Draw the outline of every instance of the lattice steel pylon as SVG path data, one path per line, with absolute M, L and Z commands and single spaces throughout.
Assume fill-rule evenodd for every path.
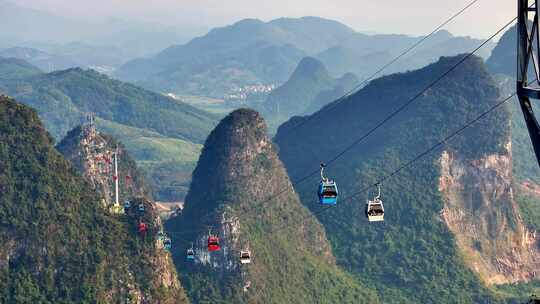
M 518 46 L 517 55 L 517 85 L 516 90 L 529 133 L 539 166 L 540 166 L 540 126 L 534 114 L 531 102 L 531 99 L 540 100 L 540 80 L 538 60 L 540 52 L 539 36 L 539 0 L 534 0 L 533 4 L 529 5 L 527 0 L 518 0 L 518 16 L 517 23 Z M 534 81 L 528 76 L 535 77 Z

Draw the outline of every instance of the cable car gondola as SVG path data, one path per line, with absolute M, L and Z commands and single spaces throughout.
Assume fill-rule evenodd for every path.
M 194 260 L 195 258 L 195 254 L 193 249 L 192 248 L 188 248 L 190 249 L 187 249 L 186 258 L 188 260 Z
M 147 232 L 148 228 L 146 224 L 142 222 L 141 221 L 138 225 L 138 232 L 141 234 L 145 234 Z
M 372 200 L 367 199 L 366 210 L 366 215 L 368 219 L 369 222 L 373 222 L 384 221 L 384 208 L 383 203 L 381 199 L 381 188 L 379 183 L 378 186 L 378 195 Z
M 188 248 L 186 254 L 186 259 L 189 260 L 194 260 L 195 258 L 195 254 L 193 246 L 193 242 L 191 248 Z
M 211 252 L 220 250 L 219 239 L 217 236 L 209 236 L 208 239 L 208 250 Z
M 164 248 L 167 250 L 171 250 L 172 246 L 172 242 L 171 238 L 167 237 L 164 237 L 163 244 Z
M 338 193 L 337 185 L 335 181 L 331 180 L 324 176 L 324 172 L 325 164 L 322 163 L 320 172 L 321 176 L 321 181 L 319 185 L 318 191 L 318 195 L 320 204 L 325 205 L 337 205 Z
M 216 236 L 209 233 L 208 242 L 208 251 L 211 252 L 220 250 L 219 238 Z
M 251 253 L 249 249 L 245 250 L 241 250 L 240 256 L 240 260 L 241 264 L 250 264 L 251 262 Z

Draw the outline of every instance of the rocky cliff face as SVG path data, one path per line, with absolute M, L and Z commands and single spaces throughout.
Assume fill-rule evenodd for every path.
M 102 198 L 102 206 L 107 209 L 114 206 L 116 198 L 116 181 L 118 181 L 118 196 L 119 204 L 123 205 L 124 201 L 129 200 L 135 197 L 150 197 L 149 192 L 145 186 L 143 176 L 138 170 L 135 162 L 126 150 L 124 146 L 109 135 L 99 132 L 94 124 L 90 123 L 82 126 L 79 126 L 70 131 L 66 137 L 57 145 L 57 149 L 63 154 L 88 181 L 97 192 L 101 194 Z M 115 163 L 116 162 L 117 169 L 115 172 Z
M 540 238 L 535 231 L 529 230 L 524 224 L 519 212 L 514 196 L 512 168 L 511 148 L 508 144 L 508 153 L 502 154 L 491 154 L 475 160 L 465 160 L 456 153 L 445 151 L 440 158 L 441 175 L 439 182 L 439 189 L 444 198 L 444 208 L 440 211 L 440 216 L 452 232 L 468 266 L 480 276 L 484 282 L 490 285 L 507 283 L 524 282 L 539 278 L 540 274 Z
M 180 282 L 170 252 L 164 247 L 164 239 L 156 237 L 157 233 L 163 232 L 163 224 L 159 216 L 159 213 L 154 202 L 142 197 L 131 199 L 131 208 L 125 208 L 125 214 L 129 223 L 132 227 L 136 227 L 140 223 L 146 223 L 148 231 L 143 236 L 148 242 L 148 246 L 139 251 L 139 263 L 143 264 L 148 267 L 144 274 L 143 278 L 148 286 L 157 293 L 152 294 L 141 292 L 131 292 L 135 295 L 135 303 L 188 303 L 187 297 Z M 144 213 L 139 210 L 141 205 L 144 206 Z
M 266 132 L 266 126 L 259 113 L 249 110 L 238 110 L 226 117 L 209 136 L 195 172 L 182 216 L 172 220 L 167 227 L 177 233 L 177 239 L 184 238 L 185 245 L 177 254 L 191 296 L 194 302 L 211 301 L 224 301 L 228 303 L 331 303 L 337 301 L 344 303 L 355 303 L 355 297 L 361 297 L 359 301 L 373 302 L 378 300 L 367 290 L 361 290 L 357 284 L 337 268 L 324 231 L 321 226 L 300 202 Z M 221 239 L 221 250 L 214 252 L 207 251 L 207 239 L 210 231 Z M 194 241 L 196 256 L 195 262 L 185 262 L 185 250 L 189 248 Z M 252 252 L 252 264 L 240 264 L 240 252 L 247 249 Z M 207 286 L 202 293 L 197 286 Z
M 164 240 L 155 236 L 164 230 L 155 202 L 151 200 L 142 175 L 137 168 L 136 164 L 122 144 L 110 136 L 98 131 L 93 123 L 74 128 L 58 145 L 59 151 L 74 164 L 77 169 L 101 196 L 101 204 L 104 209 L 116 213 L 125 214 L 132 227 L 136 227 L 140 223 L 147 223 L 151 241 L 152 247 L 142 251 L 141 260 L 146 263 L 152 271 L 147 273 L 147 279 L 150 285 L 157 290 L 160 288 L 171 297 L 176 292 L 183 293 L 170 253 L 164 247 Z M 142 291 L 133 288 L 130 292 L 135 303 L 157 302 L 155 295 L 146 294 Z M 115 184 L 118 179 L 118 196 L 119 206 L 115 205 L 116 195 Z M 131 206 L 126 209 L 123 205 L 128 201 Z M 144 213 L 139 210 L 140 205 L 144 206 Z M 116 161 L 117 170 L 115 172 L 115 157 Z M 183 301 L 187 300 L 183 294 Z

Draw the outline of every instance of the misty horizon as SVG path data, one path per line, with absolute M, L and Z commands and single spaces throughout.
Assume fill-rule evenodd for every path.
M 348 0 L 334 1 L 310 1 L 308 5 L 303 5 L 304 0 L 289 4 L 285 1 L 274 1 L 270 3 L 261 3 L 254 7 L 249 1 L 236 0 L 226 3 L 213 3 L 213 1 L 200 1 L 196 3 L 184 4 L 171 0 L 158 0 L 149 5 L 143 1 L 132 1 L 127 5 L 118 0 L 108 1 L 94 1 L 90 3 L 59 0 L 2 0 L 5 2 L 37 10 L 75 21 L 95 24 L 116 23 L 124 23 L 157 29 L 184 29 L 183 35 L 196 36 L 204 34 L 214 27 L 223 27 L 245 19 L 258 19 L 265 22 L 280 18 L 295 18 L 311 16 L 338 21 L 359 32 L 370 34 L 402 34 L 414 36 L 426 35 L 433 28 L 472 1 L 461 0 L 450 3 L 435 3 L 425 0 L 416 0 L 403 3 L 364 1 L 354 3 Z M 466 13 L 444 28 L 455 35 L 482 38 L 488 37 L 499 27 L 515 16 L 515 4 L 500 0 L 490 3 L 485 0 L 479 0 Z M 485 16 L 485 11 L 490 11 L 489 18 Z M 87 12 L 94 12 L 90 16 Z

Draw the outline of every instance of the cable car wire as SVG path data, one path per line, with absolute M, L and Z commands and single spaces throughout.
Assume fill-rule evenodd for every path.
M 457 12 L 448 18 L 443 22 L 433 29 L 429 34 L 424 36 L 381 67 L 371 74 L 360 83 L 337 99 L 331 102 L 329 110 L 330 110 L 337 106 L 337 105 L 367 84 L 368 82 L 372 80 L 383 71 L 398 61 L 403 57 L 415 49 L 420 45 L 430 38 L 440 30 L 453 21 L 478 2 L 480 0 L 473 0 Z M 308 117 L 309 118 L 294 126 L 286 133 L 290 133 L 309 121 L 319 114 L 319 111 Z M 176 189 L 177 186 L 172 186 L 165 187 L 165 189 Z M 302 182 L 302 178 L 301 180 L 294 182 L 295 183 Z M 178 186 L 180 188 L 186 186 Z
M 351 201 L 358 195 L 363 194 L 371 188 L 395 176 L 405 169 L 409 167 L 413 164 L 436 150 L 471 126 L 503 105 L 516 96 L 516 92 L 513 93 L 497 103 L 484 112 L 444 138 L 423 152 L 419 154 L 390 173 L 379 179 L 374 183 L 354 193 L 342 199 L 342 203 L 339 205 L 334 205 L 320 209 L 320 210 L 310 213 L 310 215 L 302 218 L 303 222 L 313 216 L 319 215 L 333 208 L 337 208 L 346 202 Z M 288 222 L 287 225 L 284 225 L 276 229 L 272 230 L 274 232 L 279 231 L 290 226 Z
M 479 50 L 517 20 L 517 16 L 512 19 L 488 38 L 472 51 L 468 53 L 460 60 L 413 97 L 374 126 L 369 131 L 353 142 L 328 161 L 325 162 L 326 165 L 333 163 L 380 128 L 393 118 L 403 111 L 430 89 L 437 84 L 471 57 Z M 318 169 L 295 181 L 291 181 L 291 186 L 300 184 L 321 171 Z M 259 208 L 266 203 L 276 198 L 289 190 L 288 188 L 278 192 L 277 194 L 271 196 L 267 199 L 263 200 L 256 208 Z M 448 19 L 448 21 L 442 24 L 447 24 L 465 11 L 478 1 L 478 0 L 472 2 L 459 12 Z M 334 106 L 341 102 L 347 96 L 343 96 L 332 104 Z M 245 214 L 255 209 L 255 206 L 245 211 L 239 213 L 241 214 Z M 332 206 L 321 209 L 325 211 L 333 207 Z M 298 124 L 295 129 L 300 126 Z
M 484 46 L 508 27 L 516 21 L 517 17 L 516 17 L 507 23 L 488 38 L 472 51 L 466 55 L 441 75 L 433 81 L 413 97 L 378 123 L 367 132 L 329 160 L 324 162 L 326 166 L 335 162 L 345 154 L 380 128 L 393 118 L 403 111 L 426 92 L 437 84 L 466 61 Z M 298 185 L 315 175 L 320 173 L 320 169 L 317 169 L 303 177 L 291 183 L 294 185 Z M 260 203 L 263 204 L 271 200 L 288 191 L 288 189 L 284 189 Z

